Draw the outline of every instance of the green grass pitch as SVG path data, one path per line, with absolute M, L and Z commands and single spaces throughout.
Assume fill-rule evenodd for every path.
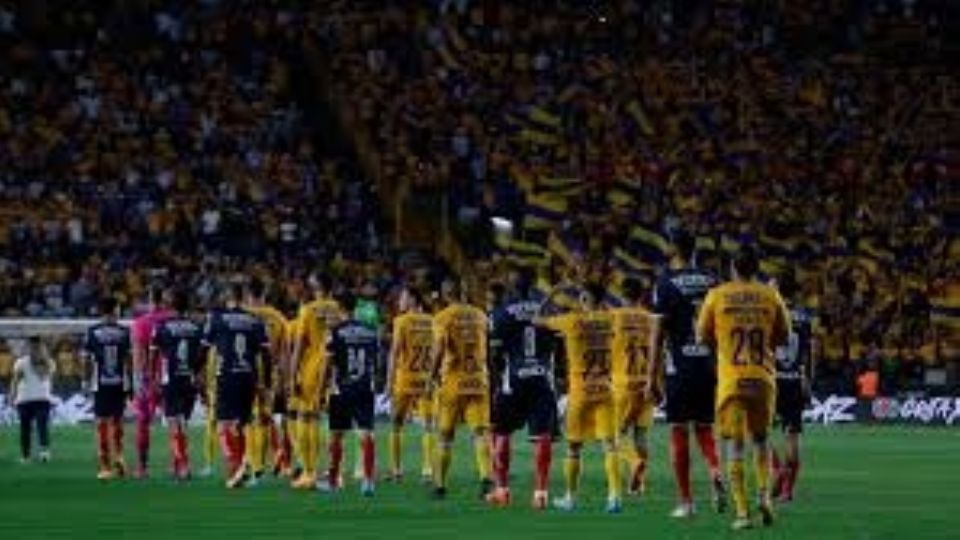
M 773 538 L 956 538 L 960 531 L 960 430 L 881 427 L 812 427 L 805 438 L 805 459 L 795 503 L 778 509 L 778 520 L 772 529 L 728 533 L 729 516 L 716 516 L 708 510 L 705 472 L 699 459 L 695 459 L 695 491 L 701 500 L 699 516 L 688 522 L 672 522 L 667 516 L 673 502 L 674 490 L 668 466 L 665 430 L 659 425 L 654 434 L 649 494 L 643 499 L 627 499 L 624 514 L 612 516 L 603 513 L 604 485 L 599 449 L 586 453 L 583 488 L 578 510 L 570 515 L 553 511 L 538 514 L 530 510 L 530 450 L 519 437 L 515 440 L 513 506 L 508 509 L 489 509 L 479 501 L 468 437 L 458 439 L 449 500 L 434 502 L 416 478 L 419 448 L 417 437 L 406 438 L 408 480 L 402 485 L 380 484 L 374 500 L 361 499 L 355 482 L 337 496 L 295 492 L 272 478 L 256 489 L 228 492 L 220 479 L 196 480 L 188 484 L 176 484 L 166 478 L 166 439 L 160 431 L 155 433 L 153 475 L 148 481 L 124 480 L 101 484 L 94 479 L 92 428 L 61 428 L 54 431 L 54 462 L 18 465 L 15 428 L 0 429 L 0 538 L 137 538 L 232 538 L 438 538 L 458 540 L 473 538 L 719 538 L 731 536 Z M 555 446 L 554 494 L 562 492 L 561 445 Z M 198 465 L 201 434 L 196 431 L 191 438 L 194 465 Z M 385 462 L 385 438 L 381 429 L 380 463 Z M 127 445 L 128 462 L 132 454 L 132 443 Z

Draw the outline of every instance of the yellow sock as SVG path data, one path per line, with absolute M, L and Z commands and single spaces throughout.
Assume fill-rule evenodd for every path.
M 474 439 L 474 446 L 477 471 L 480 480 L 486 480 L 491 478 L 491 451 L 489 438 L 486 436 L 481 436 Z
M 291 462 L 296 466 L 302 467 L 303 460 L 302 447 L 302 435 L 301 420 L 296 417 L 287 419 L 287 428 L 290 439 L 291 447 Z
M 390 472 L 399 474 L 402 468 L 401 465 L 402 459 L 401 455 L 402 447 L 402 433 L 401 429 L 396 427 L 389 433 L 389 448 Z
M 450 445 L 441 443 L 438 454 L 438 464 L 436 468 L 436 482 L 438 487 L 446 487 L 447 483 L 447 480 L 452 459 L 452 449 Z
M 744 464 L 742 459 L 731 459 L 728 466 L 731 486 L 731 492 L 735 507 L 737 517 L 746 517 L 748 514 L 748 507 L 744 469 Z
M 213 467 L 214 462 L 218 451 L 218 435 L 215 417 L 211 414 L 207 419 L 205 425 L 205 429 L 203 449 L 204 460 L 207 467 Z
M 754 466 L 755 471 L 756 485 L 761 501 L 768 503 L 770 495 L 769 484 L 770 473 L 769 458 L 769 450 L 765 448 L 755 453 Z
M 300 423 L 301 437 L 301 449 L 303 461 L 302 466 L 305 474 L 312 477 L 316 475 L 318 434 L 316 431 L 318 427 L 315 419 L 301 419 Z
M 581 460 L 579 456 L 575 457 L 567 456 L 564 461 L 564 473 L 566 484 L 567 493 L 571 495 L 575 495 L 579 488 L 581 465 Z
M 616 449 L 612 449 L 605 452 L 604 460 L 604 464 L 608 487 L 608 498 L 620 498 L 622 485 L 621 478 L 621 469 L 618 457 L 618 453 Z
M 328 429 L 326 425 L 321 426 L 320 419 L 312 422 L 310 431 L 312 439 L 312 457 L 314 465 L 314 470 L 325 470 L 324 462 L 324 458 L 328 453 L 321 450 L 328 447 L 329 433 Z
M 421 471 L 423 476 L 432 476 L 434 469 L 433 464 L 435 459 L 436 449 L 436 437 L 434 433 L 430 431 L 425 431 L 422 436 L 421 442 L 422 448 L 422 467 Z

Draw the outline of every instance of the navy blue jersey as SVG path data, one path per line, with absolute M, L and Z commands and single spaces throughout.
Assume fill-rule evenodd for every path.
M 257 380 L 259 360 L 267 358 L 270 346 L 267 331 L 262 319 L 250 312 L 239 308 L 229 308 L 214 311 L 209 314 L 203 334 L 203 342 L 208 346 L 213 348 L 216 354 L 218 382 L 228 380 L 250 378 Z M 270 369 L 264 369 L 263 375 L 269 380 Z M 262 384 L 269 385 L 271 381 L 265 380 Z
M 351 319 L 341 323 L 333 329 L 329 346 L 331 360 L 332 380 L 336 391 L 344 391 L 350 389 L 373 389 L 376 362 L 379 352 L 379 339 L 377 333 L 368 326 L 355 319 Z
M 191 383 L 199 372 L 203 363 L 203 349 L 202 345 L 203 331 L 199 324 L 188 318 L 180 316 L 175 316 L 159 323 L 154 329 L 151 341 L 151 346 L 159 355 L 161 384 L 179 383 Z
M 800 380 L 804 374 L 808 372 L 812 356 L 813 316 L 810 310 L 796 305 L 790 308 L 791 324 L 791 332 L 788 338 L 788 344 L 784 347 L 779 347 L 776 352 L 777 370 L 777 378 L 783 380 Z
M 677 270 L 669 270 L 659 279 L 654 294 L 654 311 L 663 316 L 662 328 L 666 342 L 666 376 L 700 375 L 706 365 L 711 372 L 716 368 L 713 353 L 707 346 L 696 343 L 695 326 L 700 307 L 708 291 L 719 283 L 716 277 L 708 271 L 695 268 L 685 268 Z
M 129 368 L 131 360 L 131 346 L 130 333 L 128 329 L 114 322 L 101 322 L 87 329 L 82 347 L 85 357 L 93 364 L 92 389 L 96 391 L 105 388 L 120 388 L 128 391 L 131 387 Z
M 534 319 L 539 315 L 545 297 L 540 293 L 535 291 L 525 297 L 519 296 L 508 300 L 495 308 L 492 314 L 492 333 L 501 344 L 501 353 L 505 376 L 502 383 L 508 385 L 512 382 L 537 378 L 551 381 L 553 370 L 553 358 L 555 338 L 550 330 L 534 325 Z

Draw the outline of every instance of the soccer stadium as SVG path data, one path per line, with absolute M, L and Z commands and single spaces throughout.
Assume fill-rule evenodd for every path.
M 0 0 L 0 532 L 3 538 L 629 538 L 951 538 L 958 533 L 960 414 L 960 2 L 942 0 Z

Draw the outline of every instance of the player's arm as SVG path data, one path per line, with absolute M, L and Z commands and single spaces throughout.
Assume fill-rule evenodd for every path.
M 771 339 L 771 346 L 774 350 L 779 347 L 788 345 L 791 328 L 791 321 L 788 309 L 780 294 L 774 291 L 774 298 L 775 308 L 773 325 Z
M 654 287 L 653 296 L 653 312 L 658 318 L 658 322 L 656 336 L 658 341 L 656 347 L 658 351 L 663 351 L 666 339 L 666 332 L 661 331 L 669 322 L 669 314 L 672 308 L 671 300 L 672 298 L 668 291 L 667 286 L 662 280 Z M 648 366 L 648 385 L 652 385 L 648 390 L 655 391 L 660 391 L 659 386 L 664 374 L 664 357 L 661 353 L 651 356 Z
M 660 374 L 659 367 L 662 363 L 663 340 L 662 335 L 662 316 L 655 313 L 649 314 L 650 320 L 650 333 L 648 343 L 648 347 L 647 382 L 645 392 L 648 399 L 652 397 L 656 401 L 660 401 L 662 397 L 661 379 Z
M 123 371 L 124 375 L 123 387 L 124 391 L 128 398 L 132 397 L 134 394 L 133 379 L 133 367 L 134 363 L 132 350 L 127 349 L 122 360 L 124 367 Z M 151 385 L 156 384 L 153 381 Z
M 391 344 L 388 356 L 387 365 L 386 394 L 393 395 L 394 391 L 394 386 L 396 379 L 396 372 L 398 361 L 398 357 L 404 346 L 403 341 L 404 339 L 399 318 L 394 320 L 391 338 Z
M 715 313 L 716 295 L 712 289 L 706 296 L 697 319 L 695 331 L 697 342 L 702 344 L 706 344 L 712 348 L 716 346 L 715 325 Z
M 22 359 L 18 359 L 15 363 L 9 387 L 8 403 L 12 404 L 16 403 L 17 395 L 17 390 L 19 383 L 23 376 L 22 374 L 23 364 Z
M 289 390 L 295 393 L 299 393 L 302 382 L 298 380 L 298 376 L 308 342 L 307 329 L 307 323 L 308 313 L 302 307 L 294 323 L 294 328 L 292 334 L 292 342 L 290 348 L 290 353 L 286 360 L 287 370 L 290 375 L 291 387 Z
M 79 353 L 83 375 L 81 386 L 84 391 L 88 391 L 92 387 L 93 377 L 93 362 L 91 342 L 91 336 L 89 332 L 85 336 Z

